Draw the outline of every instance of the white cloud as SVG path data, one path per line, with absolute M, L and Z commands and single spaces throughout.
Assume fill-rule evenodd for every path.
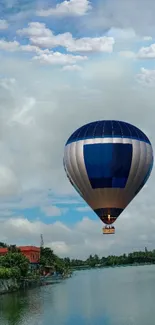
M 101 36 L 103 37 L 84 37 L 79 39 L 75 39 L 73 38 L 71 33 L 69 32 L 61 34 L 55 35 L 54 34 L 50 29 L 46 28 L 45 24 L 43 23 L 33 22 L 28 24 L 28 27 L 17 31 L 18 35 L 23 35 L 28 37 L 31 43 L 41 48 L 54 48 L 58 46 L 61 46 L 67 49 L 67 51 L 72 52 L 84 52 L 88 53 L 95 52 L 104 52 L 111 53 L 113 50 L 113 46 L 115 42 L 113 37 Z
M 41 208 L 41 210 L 46 216 L 51 217 L 61 216 L 61 209 L 56 206 L 48 205 L 50 206 L 45 206 Z
M 19 245 L 25 245 L 30 243 L 34 245 L 40 245 L 40 233 L 43 234 L 45 245 L 51 247 L 55 252 L 61 256 L 67 256 L 81 258 L 85 258 L 92 254 L 96 253 L 100 256 L 106 256 L 110 254 L 119 254 L 131 252 L 135 249 L 144 249 L 145 245 L 149 249 L 153 249 L 155 237 L 154 232 L 154 219 L 150 215 L 149 224 L 146 215 L 141 211 L 146 212 L 148 208 L 141 207 L 137 215 L 131 213 L 136 210 L 130 208 L 130 213 L 125 213 L 121 216 L 119 218 L 115 224 L 116 232 L 115 236 L 103 236 L 102 229 L 103 224 L 102 224 L 97 217 L 96 220 L 90 220 L 87 216 L 73 226 L 66 226 L 61 222 L 56 222 L 52 224 L 44 224 L 43 222 L 39 221 L 32 222 L 22 216 L 2 220 L 0 230 L 0 241 L 5 239 L 6 242 Z M 137 227 L 138 229 L 138 235 L 137 232 Z
M 78 65 L 65 65 L 63 68 L 64 71 L 81 71 L 82 69 L 82 67 Z
M 27 25 L 29 26 L 26 28 L 21 29 L 17 30 L 17 34 L 21 35 L 22 36 L 26 36 L 33 37 L 31 36 L 42 37 L 48 37 L 48 36 L 50 37 L 52 33 L 51 33 L 50 29 L 46 28 L 46 27 L 45 23 L 35 22 L 31 22 Z
M 16 41 L 10 42 L 4 40 L 0 40 L 0 49 L 6 51 L 14 52 L 19 51 L 36 53 L 36 56 L 32 57 L 32 59 L 41 63 L 51 64 L 55 65 L 61 65 L 70 64 L 68 65 L 74 64 L 73 70 L 74 70 L 76 62 L 81 61 L 87 60 L 87 57 L 78 55 L 64 54 L 60 52 L 55 52 L 47 50 L 49 49 L 41 50 L 38 46 L 30 45 L 32 44 L 24 45 L 20 45 L 20 43 Z
M 39 61 L 40 63 L 45 64 L 50 64 L 55 65 L 60 64 L 58 65 L 72 64 L 76 64 L 76 62 L 87 60 L 87 58 L 86 56 L 74 55 L 69 54 L 65 54 L 58 52 L 50 52 L 49 54 L 43 53 L 38 56 L 33 57 L 33 60 Z
M 152 69 L 148 70 L 150 69 L 141 68 L 141 70 L 139 74 L 138 73 L 136 77 L 138 82 L 145 86 L 151 87 L 155 87 L 155 70 L 150 70 Z
M 31 52 L 29 53 L 33 52 L 39 54 L 44 52 L 45 54 L 47 52 L 48 54 L 49 50 L 48 49 L 43 51 L 44 50 L 40 50 L 40 48 L 34 45 L 28 44 L 26 45 L 20 45 L 19 50 L 27 52 Z
M 70 246 L 68 245 L 63 241 L 53 241 L 55 242 L 50 242 L 48 243 L 48 247 L 51 247 L 52 250 L 54 250 L 54 252 L 57 252 L 58 256 L 68 256 L 68 255 L 70 251 Z
M 114 42 L 115 44 L 114 38 L 110 37 L 102 36 L 104 37 L 98 37 L 92 38 L 88 37 L 84 37 L 80 39 L 74 40 L 72 38 L 72 41 L 67 43 L 66 41 L 66 47 L 68 51 L 73 52 L 95 52 L 105 52 L 109 53 L 113 52 L 113 48 Z
M 62 34 L 54 35 L 52 31 L 47 28 L 44 23 L 34 22 L 28 24 L 28 28 L 25 28 L 16 32 L 22 36 L 27 36 L 29 39 L 31 44 L 22 45 L 17 41 L 12 41 L 0 40 L 0 49 L 4 51 L 17 52 L 23 52 L 32 53 L 32 58 L 35 61 L 42 63 L 56 65 L 67 65 L 66 70 L 79 71 L 83 68 L 76 64 L 76 63 L 80 61 L 84 61 L 88 59 L 86 55 L 76 55 L 63 53 L 56 51 L 52 51 L 49 49 L 60 46 L 64 47 L 69 52 L 79 52 L 83 53 L 100 52 L 105 52 L 110 53 L 113 51 L 114 39 L 110 37 L 103 36 L 103 37 L 90 38 L 90 37 L 78 39 L 74 39 L 71 33 L 66 33 Z
M 137 55 L 137 58 L 142 59 L 155 59 L 155 44 L 151 44 L 150 46 L 146 47 L 142 47 L 139 51 Z
M 3 19 L 0 19 L 0 30 L 3 30 L 8 29 L 9 25 L 7 21 Z
M 67 200 L 66 197 L 59 196 L 55 197 L 55 195 L 49 196 L 49 191 L 43 190 L 37 191 L 39 190 L 34 190 L 34 189 L 23 192 L 18 190 L 19 191 L 12 191 L 12 197 L 8 196 L 9 194 L 8 190 L 5 197 L 4 187 L 1 188 L 2 192 L 0 198 L 0 219 L 5 216 L 10 216 L 12 215 L 14 210 L 18 210 L 22 211 L 25 209 L 32 209 L 38 207 L 42 212 L 44 209 L 44 213 L 49 211 L 58 214 L 61 212 L 61 214 L 64 214 L 68 212 L 69 207 L 73 207 L 71 206 L 74 205 L 78 206 L 81 202 L 77 196 L 77 200 L 73 199 L 74 198 L 69 196 Z M 58 205 L 60 205 L 60 208 L 58 208 Z M 10 192 L 10 187 L 9 190 Z
M 20 43 L 16 41 L 7 41 L 3 39 L 1 39 L 0 42 L 0 50 L 8 51 L 13 52 L 19 51 L 36 52 L 40 50 L 39 48 L 33 45 L 20 45 Z
M 1 39 L 0 42 L 0 50 L 8 51 L 12 52 L 21 51 L 30 52 L 39 53 L 37 54 L 44 52 L 48 52 L 48 50 L 40 50 L 40 48 L 36 46 L 30 44 L 24 45 L 20 45 L 20 43 L 16 41 L 8 41 Z
M 37 11 L 37 15 L 40 16 L 44 17 L 53 16 L 57 16 L 61 17 L 66 16 L 82 16 L 86 14 L 91 8 L 91 5 L 89 0 L 66 0 L 62 2 L 58 4 L 57 4 L 55 8 L 42 9 L 42 10 Z
M 0 40 L 0 49 L 2 50 L 11 51 L 13 52 L 18 50 L 20 45 L 19 44 L 17 41 L 10 41 Z

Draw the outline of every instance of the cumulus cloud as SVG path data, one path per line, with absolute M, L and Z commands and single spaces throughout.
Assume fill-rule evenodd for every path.
M 54 64 L 54 65 L 58 64 L 63 65 L 68 64 L 66 65 L 71 64 L 75 65 L 77 63 L 75 62 L 87 60 L 87 58 L 86 56 L 74 55 L 69 54 L 65 54 L 58 52 L 51 52 L 47 54 L 46 53 L 42 53 L 38 56 L 34 56 L 33 59 L 34 60 L 39 61 L 41 63 L 50 64 Z
M 141 68 L 141 70 L 139 74 L 137 74 L 136 78 L 138 79 L 136 80 L 144 86 L 153 87 L 155 86 L 155 70 L 150 70 L 152 69 L 148 70 L 150 69 Z
M 45 206 L 41 208 L 41 210 L 45 215 L 49 217 L 56 216 L 61 216 L 61 209 L 56 206 L 54 206 L 48 205 L 50 206 Z
M 19 48 L 19 43 L 16 41 L 12 41 L 0 40 L 0 49 L 3 50 L 10 51 L 14 52 L 12 51 L 17 51 Z
M 49 49 L 41 50 L 38 46 L 30 45 L 32 44 L 24 45 L 20 45 L 20 43 L 16 41 L 11 41 L 9 42 L 1 39 L 0 44 L 0 48 L 1 50 L 13 52 L 20 51 L 32 53 L 34 54 L 35 53 L 36 55 L 32 57 L 32 60 L 39 61 L 37 62 L 55 65 L 65 65 L 65 64 L 69 65 L 74 64 L 74 68 L 73 69 L 75 68 L 75 63 L 79 61 L 82 61 L 87 60 L 87 56 L 64 54 L 60 52 L 56 52 L 48 50 Z
M 138 53 L 134 53 L 133 51 L 124 51 L 124 50 L 119 52 L 119 55 L 123 57 L 130 58 L 134 58 L 142 60 L 151 60 L 155 59 L 155 44 L 152 44 L 146 47 L 144 47 L 144 46 L 139 49 Z
M 91 38 L 89 37 L 85 37 L 81 39 L 74 40 L 72 39 L 67 45 L 67 41 L 66 43 L 66 47 L 68 51 L 73 52 L 105 52 L 110 53 L 113 51 L 114 39 L 115 38 L 109 37 L 104 36 L 102 37 Z
M 81 203 L 79 199 L 75 200 L 70 196 L 66 199 L 65 195 L 61 196 L 59 195 L 55 196 L 53 192 L 51 197 L 48 190 L 34 190 L 34 189 L 23 192 L 22 189 L 19 193 L 19 189 L 14 188 L 11 193 L 10 188 L 5 194 L 5 188 L 1 187 L 0 204 L 0 219 L 8 217 L 13 216 L 16 211 L 23 211 L 26 209 L 32 210 L 37 207 L 42 212 L 41 216 L 53 217 L 57 217 L 65 215 L 73 205 L 77 206 Z M 34 219 L 36 218 L 34 214 Z M 33 211 L 32 214 L 33 216 Z
M 22 36 L 27 36 L 31 37 L 33 36 L 40 37 L 46 37 L 51 36 L 51 32 L 50 29 L 46 28 L 46 27 L 45 23 L 36 22 L 33 22 L 29 23 L 27 28 L 25 28 L 17 30 L 17 34 L 21 35 Z
M 76 64 L 72 65 L 65 65 L 63 68 L 64 71 L 81 71 L 82 69 L 82 67 L 78 65 L 74 65 Z
M 48 51 L 44 50 L 40 50 L 40 48 L 36 46 L 29 44 L 25 45 L 21 45 L 18 41 L 9 41 L 2 39 L 0 41 L 0 50 L 8 51 L 13 52 L 20 51 L 31 52 L 35 52 L 39 54 L 40 53 L 45 52 L 45 53 L 50 51 L 46 50 Z
M 62 2 L 58 4 L 57 4 L 55 8 L 54 7 L 46 9 L 42 9 L 38 11 L 37 10 L 37 15 L 40 16 L 44 17 L 53 16 L 61 17 L 68 16 L 82 16 L 84 15 L 92 8 L 89 0 L 66 0 Z
M 17 34 L 28 37 L 30 44 L 21 44 L 17 41 L 10 41 L 3 39 L 0 40 L 0 50 L 4 51 L 15 52 L 23 52 L 30 53 L 32 57 L 32 60 L 39 62 L 43 64 L 60 65 L 64 65 L 68 66 L 63 70 L 78 71 L 82 69 L 76 62 L 88 60 L 88 58 L 84 53 L 102 52 L 109 53 L 113 52 L 114 38 L 105 36 L 92 38 L 90 37 L 85 37 L 77 39 L 74 39 L 71 33 L 69 32 L 62 34 L 55 35 L 50 29 L 48 29 L 44 23 L 34 22 L 28 23 L 28 27 L 17 31 Z M 69 52 L 77 52 L 82 54 L 82 55 L 58 52 L 53 50 L 59 46 L 65 48 Z
M 45 27 L 47 26 L 43 23 L 36 22 L 32 22 L 28 24 L 28 27 L 17 31 L 18 34 L 21 35 L 27 36 L 32 44 L 37 46 L 41 48 L 54 48 L 58 46 L 61 46 L 67 49 L 67 51 L 72 52 L 84 52 L 88 53 L 95 52 L 105 52 L 110 53 L 113 51 L 114 39 L 113 37 L 102 36 L 100 37 L 85 37 L 78 39 L 74 39 L 71 33 L 67 32 L 62 34 L 54 35 L 54 33 L 49 29 Z
M 150 46 L 146 47 L 142 47 L 139 51 L 137 57 L 140 59 L 155 59 L 155 44 L 151 44 Z
M 148 212 L 146 205 L 139 206 L 139 211 L 135 210 L 133 205 L 129 208 L 129 212 L 124 212 L 122 216 L 120 216 L 115 225 L 116 229 L 116 233 L 115 236 L 103 236 L 102 229 L 103 224 L 96 217 L 96 220 L 90 220 L 87 216 L 73 226 L 66 226 L 61 222 L 57 222 L 47 225 L 40 221 L 30 221 L 22 216 L 1 220 L 0 236 L 0 240 L 4 239 L 9 243 L 15 243 L 18 245 L 25 245 L 31 242 L 34 245 L 39 245 L 40 235 L 38 234 L 43 233 L 45 245 L 50 247 L 55 250 L 56 253 L 63 257 L 65 256 L 85 258 L 91 253 L 93 254 L 97 253 L 101 256 L 106 256 L 111 253 L 116 254 L 128 253 L 134 250 L 144 249 L 146 246 L 149 250 L 154 248 L 153 244 L 155 239 L 154 230 L 155 222 L 153 216 L 150 216 L 148 224 L 147 210 Z M 151 206 L 149 211 L 153 211 L 153 206 Z M 150 203 L 147 198 L 147 203 Z

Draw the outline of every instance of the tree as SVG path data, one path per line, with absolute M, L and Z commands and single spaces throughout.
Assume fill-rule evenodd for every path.
M 29 268 L 29 261 L 23 254 L 18 252 L 12 253 L 13 252 L 8 252 L 8 253 L 0 258 L 0 265 L 6 268 L 13 268 L 15 267 L 19 269 L 21 276 L 26 276 Z
M 45 247 L 47 248 L 41 248 L 40 257 L 40 264 L 44 266 L 52 266 L 55 261 L 57 256 L 54 254 L 53 250 L 49 249 L 51 248 Z
M 7 245 L 5 243 L 1 242 L 0 243 L 0 248 L 7 248 Z
M 54 253 L 52 249 L 48 247 L 44 248 L 41 248 L 40 260 L 40 264 L 42 267 L 49 266 L 53 266 L 56 271 L 56 272 L 63 273 L 66 267 L 64 260 L 60 258 L 55 254 Z
M 69 267 L 71 262 L 69 257 L 65 257 L 67 258 L 64 258 L 64 262 L 66 267 Z
M 17 253 L 21 252 L 20 251 L 20 249 L 15 246 L 17 245 L 11 245 L 9 246 L 8 247 L 8 252 Z

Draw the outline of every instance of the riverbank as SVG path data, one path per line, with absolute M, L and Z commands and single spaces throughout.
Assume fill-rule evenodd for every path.
M 46 285 L 55 284 L 53 283 L 58 283 L 67 278 L 71 277 L 71 274 L 67 274 L 69 275 L 61 276 L 42 276 L 34 278 L 22 278 L 18 280 L 14 278 L 8 279 L 0 279 L 0 295 L 8 293 L 11 293 L 16 291 L 21 290 L 29 289 L 39 287 Z
M 122 264 L 106 265 L 98 264 L 94 266 L 86 265 L 75 266 L 71 268 L 73 273 L 75 271 L 95 269 L 102 268 L 100 269 L 105 268 L 105 269 L 108 268 L 115 268 L 124 267 L 139 266 L 151 265 L 155 265 L 155 262 L 150 263 L 148 262 L 144 263 L 136 263 L 126 264 Z
M 20 285 L 18 281 L 15 279 L 0 279 L 0 296 L 1 294 L 10 293 L 16 291 L 20 289 Z

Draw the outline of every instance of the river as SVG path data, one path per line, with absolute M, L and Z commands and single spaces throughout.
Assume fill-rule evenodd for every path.
M 33 289 L 25 292 L 21 292 L 0 296 L 0 325 L 91 325 L 155 325 L 155 266 L 147 266 L 140 266 L 124 267 L 78 271 L 73 274 L 72 278 L 67 279 L 60 283 Z

